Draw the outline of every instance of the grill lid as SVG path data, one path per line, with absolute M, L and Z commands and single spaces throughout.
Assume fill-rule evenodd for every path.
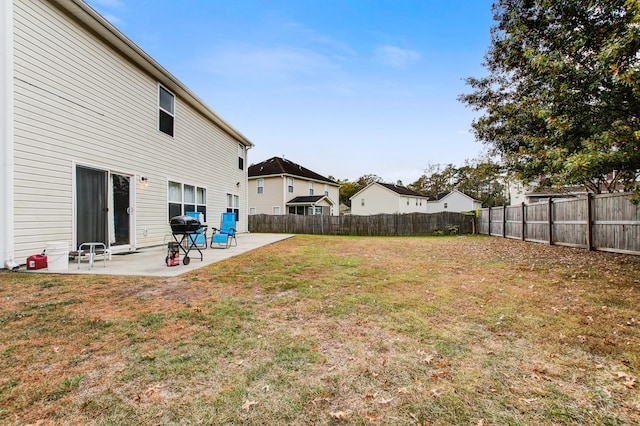
M 186 215 L 171 217 L 170 224 L 173 233 L 179 233 L 194 232 L 200 229 L 202 225 L 197 219 Z

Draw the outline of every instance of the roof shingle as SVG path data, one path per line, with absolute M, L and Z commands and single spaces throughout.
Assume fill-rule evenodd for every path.
M 274 157 L 260 163 L 252 165 L 248 168 L 248 176 L 250 177 L 278 175 L 284 174 L 302 177 L 307 179 L 321 181 L 337 185 L 338 183 L 293 162 L 279 157 Z

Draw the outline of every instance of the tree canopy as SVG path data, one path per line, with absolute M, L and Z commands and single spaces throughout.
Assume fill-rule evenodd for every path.
M 486 77 L 466 79 L 473 91 L 458 98 L 463 102 L 485 114 L 473 122 L 472 126 L 477 139 L 487 143 L 502 160 L 506 167 L 525 183 L 536 182 L 546 185 L 581 185 L 596 193 L 613 191 L 618 183 L 623 183 L 628 190 L 639 191 L 638 172 L 640 168 L 640 0 L 496 0 L 492 6 L 494 23 L 491 32 L 491 44 L 485 57 Z
M 488 158 L 473 160 L 466 160 L 463 166 L 457 167 L 452 164 L 428 164 L 422 176 L 415 182 L 407 186 L 411 189 L 424 195 L 436 197 L 440 194 L 456 189 L 477 200 L 481 201 L 484 207 L 492 207 L 506 204 L 508 201 L 505 195 L 504 174 L 500 165 Z

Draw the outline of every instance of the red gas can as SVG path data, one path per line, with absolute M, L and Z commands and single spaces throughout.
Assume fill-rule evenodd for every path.
M 29 256 L 27 259 L 27 269 L 30 270 L 36 270 L 46 268 L 48 267 L 47 260 L 47 256 L 42 254 L 37 254 L 35 255 Z

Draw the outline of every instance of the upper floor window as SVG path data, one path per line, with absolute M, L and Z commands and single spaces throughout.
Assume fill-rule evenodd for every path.
M 448 204 L 446 203 L 444 203 L 444 207 L 445 209 L 448 208 Z
M 328 197 L 329 195 L 329 188 L 328 184 L 324 184 L 324 195 Z
M 363 199 L 365 198 L 361 199 L 361 206 L 365 206 L 365 199 Z
M 262 194 L 264 191 L 264 179 L 260 178 L 257 181 L 257 192 L 258 194 Z
M 159 86 L 159 115 L 158 122 L 160 131 L 170 136 L 174 137 L 175 99 L 174 95 L 161 86 Z
M 294 187 L 294 180 L 292 177 L 288 177 L 287 179 L 288 187 L 288 191 L 289 193 L 293 193 Z
M 309 195 L 312 196 L 314 195 L 314 182 L 309 182 Z
M 238 144 L 238 165 L 240 170 L 244 170 L 245 150 L 244 146 L 242 144 Z

